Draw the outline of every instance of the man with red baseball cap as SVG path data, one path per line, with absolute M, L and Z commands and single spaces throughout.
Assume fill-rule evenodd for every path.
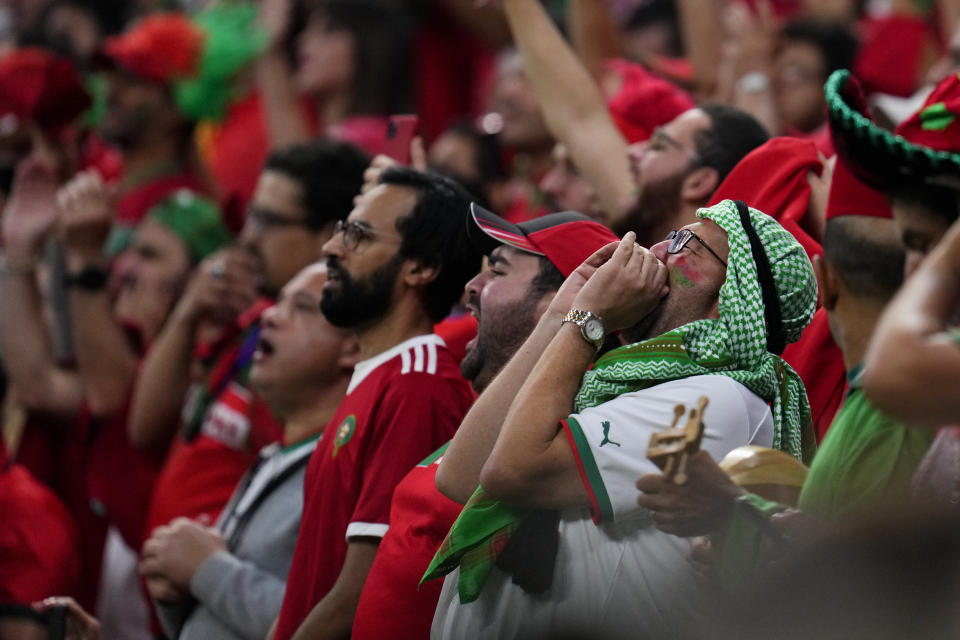
M 590 255 L 603 245 L 618 240 L 610 230 L 580 213 L 569 211 L 562 212 L 516 224 L 511 223 L 473 202 L 471 206 L 471 214 L 476 227 L 470 227 L 471 239 L 488 254 L 503 245 L 545 258 L 566 277 Z
M 474 203 L 470 206 L 473 222 L 469 228 L 472 241 L 489 257 L 485 269 L 467 284 L 468 308 L 478 321 L 477 337 L 469 343 L 460 370 L 478 393 L 482 391 L 528 336 L 565 278 L 596 250 L 618 239 L 608 229 L 583 214 L 568 212 L 547 215 L 515 225 Z M 390 527 L 381 543 L 359 601 L 352 634 L 353 639 L 394 638 L 427 638 L 442 583 L 436 581 L 417 586 L 434 554 L 462 507 L 436 489 L 437 469 L 449 443 L 432 454 L 406 475 L 395 490 L 391 506 Z M 476 486 L 479 469 L 465 470 L 462 483 Z

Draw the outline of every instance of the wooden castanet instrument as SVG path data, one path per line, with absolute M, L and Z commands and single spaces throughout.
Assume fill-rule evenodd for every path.
M 651 435 L 646 456 L 659 467 L 667 479 L 681 486 L 687 481 L 686 464 L 688 458 L 699 450 L 703 434 L 703 412 L 708 404 L 708 397 L 700 396 L 696 407 L 690 410 L 685 426 L 677 426 L 681 419 L 687 412 L 683 404 L 677 404 L 674 410 L 674 418 L 670 427 Z

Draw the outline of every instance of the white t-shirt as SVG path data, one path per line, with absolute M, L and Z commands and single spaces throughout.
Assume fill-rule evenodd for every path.
M 747 444 L 772 445 L 773 417 L 767 403 L 727 376 L 697 376 L 622 395 L 611 401 L 568 417 L 566 427 L 594 509 L 574 509 L 561 512 L 558 550 L 552 586 L 542 595 L 531 595 L 512 583 L 511 577 L 495 567 L 477 601 L 460 605 L 457 589 L 458 570 L 446 577 L 430 634 L 433 639 L 577 637 L 602 638 L 668 638 L 682 636 L 686 625 L 701 611 L 699 590 L 688 561 L 689 541 L 656 530 L 648 512 L 637 505 L 636 479 L 645 473 L 659 471 L 645 455 L 651 434 L 670 426 L 677 403 L 692 409 L 701 395 L 710 399 L 703 418 L 705 428 L 702 445 L 717 461 L 734 448 Z

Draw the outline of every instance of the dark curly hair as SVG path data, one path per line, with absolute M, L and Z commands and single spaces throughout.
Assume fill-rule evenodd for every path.
M 426 286 L 422 302 L 428 315 L 434 323 L 442 320 L 461 296 L 467 281 L 477 273 L 480 267 L 481 254 L 468 240 L 467 229 L 471 197 L 465 189 L 453 180 L 432 172 L 421 172 L 405 167 L 391 167 L 382 173 L 379 183 L 410 188 L 417 192 L 417 202 L 408 215 L 397 220 L 396 227 L 403 239 L 398 253 L 405 258 L 415 259 L 427 266 L 440 268 L 438 276 Z
M 363 151 L 349 143 L 320 138 L 308 143 L 291 145 L 272 152 L 264 164 L 264 169 L 281 173 L 299 184 L 303 192 L 303 204 L 307 212 L 307 227 L 316 232 L 345 218 L 353 208 L 353 199 L 360 191 L 363 181 L 363 175 L 371 160 Z

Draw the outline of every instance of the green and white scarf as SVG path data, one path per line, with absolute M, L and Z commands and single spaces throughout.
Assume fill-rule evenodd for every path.
M 694 321 L 658 337 L 614 350 L 604 356 L 585 374 L 574 404 L 576 411 L 599 405 L 620 395 L 670 381 L 698 375 L 716 374 L 730 377 L 773 405 L 774 447 L 808 462 L 813 453 L 810 411 L 804 386 L 798 374 L 784 360 L 766 350 L 767 336 L 761 290 L 749 241 L 743 230 L 735 203 L 726 200 L 708 209 L 699 209 L 697 217 L 710 219 L 727 232 L 730 247 L 726 279 L 719 292 L 719 318 Z M 758 211 L 750 209 L 751 220 L 767 254 L 778 293 L 787 343 L 796 341 L 812 318 L 816 305 L 817 289 L 811 265 L 802 246 L 773 219 Z
M 712 220 L 727 233 L 730 248 L 726 279 L 719 292 L 719 318 L 697 320 L 655 338 L 616 349 L 599 359 L 585 375 L 574 403 L 576 412 L 596 406 L 629 392 L 696 375 L 724 375 L 736 380 L 773 405 L 774 446 L 808 463 L 815 450 L 807 395 L 799 375 L 781 358 L 768 352 L 765 319 L 760 285 L 750 245 L 734 202 L 727 200 L 696 213 L 699 218 Z M 461 603 L 476 600 L 505 540 L 526 514 L 491 500 L 479 487 L 460 515 L 422 579 L 438 578 L 461 566 L 459 588 Z M 812 318 L 816 307 L 817 289 L 812 267 L 802 246 L 770 216 L 750 208 L 750 220 L 766 252 L 781 305 L 782 322 L 787 342 L 795 342 Z

